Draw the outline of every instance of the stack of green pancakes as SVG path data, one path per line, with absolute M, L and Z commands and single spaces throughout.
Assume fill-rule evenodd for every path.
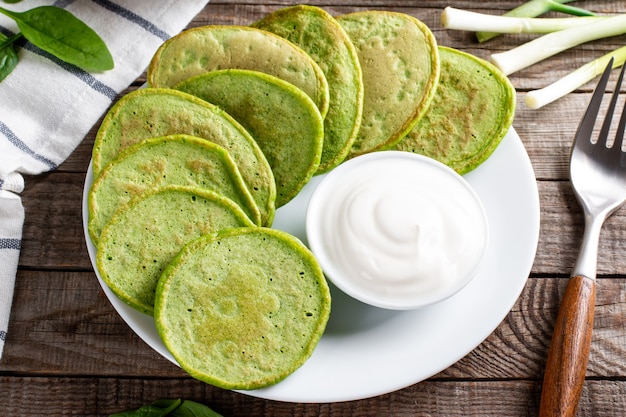
M 214 234 L 225 228 L 250 227 L 254 225 L 238 206 L 221 194 L 197 187 L 171 185 L 151 189 L 133 198 L 122 210 L 118 210 L 104 228 L 98 239 L 96 264 L 102 278 L 118 297 L 133 308 L 150 315 L 154 314 L 154 302 L 156 287 L 162 271 L 185 245 L 195 239 L 208 234 Z
M 323 149 L 318 172 L 329 171 L 343 161 L 351 150 L 360 128 L 362 115 L 364 90 L 361 66 L 356 48 L 348 35 L 336 19 L 322 9 L 314 6 L 301 5 L 277 10 L 251 26 L 272 32 L 296 44 L 310 55 L 323 71 L 329 85 L 329 107 L 324 119 L 324 132 Z
M 105 116 L 97 134 L 93 150 L 92 167 L 96 176 L 126 148 L 146 139 L 181 134 L 197 137 L 223 147 L 236 165 L 243 180 L 254 200 L 261 215 L 263 225 L 271 225 L 274 218 L 276 189 L 273 173 L 264 155 L 256 142 L 244 128 L 229 115 L 218 107 L 196 97 L 173 89 L 147 88 L 137 90 L 122 97 Z
M 187 30 L 165 42 L 156 52 L 148 69 L 146 86 L 123 96 L 105 116 L 97 134 L 92 157 L 94 179 L 88 194 L 88 232 L 97 250 L 96 267 L 103 280 L 121 300 L 137 310 L 154 317 L 160 337 L 182 368 L 195 378 L 227 389 L 255 389 L 274 384 L 290 375 L 309 358 L 323 334 L 330 312 L 330 297 L 327 282 L 313 254 L 296 237 L 271 229 L 276 210 L 292 201 L 313 177 L 331 170 L 350 157 L 392 149 L 419 153 L 441 161 L 463 174 L 476 168 L 492 154 L 513 122 L 515 91 L 506 77 L 484 60 L 438 44 L 429 28 L 414 17 L 402 13 L 365 11 L 335 17 L 319 7 L 301 5 L 279 9 L 249 26 L 203 26 Z

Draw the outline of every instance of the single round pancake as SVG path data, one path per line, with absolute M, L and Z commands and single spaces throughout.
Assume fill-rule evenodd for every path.
M 328 110 L 329 92 L 328 84 L 320 67 L 300 48 L 276 35 L 259 29 L 243 26 L 222 26 L 216 25 L 197 27 L 184 31 L 163 43 L 156 52 L 149 66 L 147 75 L 149 85 L 153 87 L 172 87 L 185 79 L 215 70 L 234 68 L 256 70 L 270 74 L 293 84 L 305 92 L 315 102 L 323 117 Z
M 325 329 L 330 311 L 330 292 L 320 267 L 312 254 L 300 241 L 286 233 L 277 230 L 257 227 L 223 230 L 216 236 L 206 236 L 189 243 L 164 270 L 157 286 L 154 315 L 157 329 L 164 343 L 182 368 L 194 378 L 225 389 L 256 389 L 276 383 L 296 370 L 310 357 Z
M 221 229 L 254 225 L 235 203 L 216 193 L 191 187 L 168 186 L 152 189 L 140 195 L 117 213 L 103 231 L 97 246 L 96 265 L 103 280 L 121 300 L 139 311 L 151 315 L 154 308 L 154 297 L 157 283 L 162 271 L 186 243 L 206 234 L 214 234 Z
M 346 31 L 356 47 L 363 73 L 364 95 L 363 115 L 359 133 L 351 150 L 350 157 L 373 151 L 391 148 L 404 137 L 424 114 L 433 98 L 439 76 L 439 60 L 436 40 L 428 27 L 416 18 L 402 13 L 378 11 L 362 11 L 336 17 L 338 21 Z
M 276 183 L 276 208 L 281 207 L 293 198 L 317 171 L 321 157 L 324 135 L 322 118 L 317 108 L 307 95 L 293 85 L 263 72 L 235 69 L 214 71 L 191 78 L 175 86 L 175 88 L 196 96 L 220 107 L 240 123 L 251 135 L 258 144 L 265 156 L 272 170 Z
M 361 69 L 356 50 L 347 34 L 331 15 L 319 7 L 304 5 L 299 5 L 279 9 L 251 26 L 269 31 L 287 39 L 300 47 L 311 56 L 323 71 L 328 82 L 330 98 L 328 111 L 324 119 L 324 145 L 318 173 L 329 171 L 345 159 L 353 144 L 359 129 L 362 114 L 364 90 Z
M 121 98 L 106 115 L 98 131 L 93 149 L 92 162 L 93 170 L 96 177 L 104 167 L 116 157 L 121 150 L 144 139 L 175 134 L 186 134 L 202 138 L 215 143 L 225 148 L 235 162 L 244 181 L 259 208 L 263 225 L 271 225 L 274 217 L 275 207 L 276 187 L 272 171 L 264 155 L 252 137 L 230 116 L 215 106 L 188 94 L 171 89 L 145 88 L 130 93 Z
M 238 204 L 254 223 L 260 224 L 260 214 L 234 163 L 227 152 L 220 146 L 202 139 L 186 135 L 173 135 L 164 137 L 147 139 L 122 151 L 118 157 L 108 165 L 92 183 L 88 196 L 89 220 L 87 224 L 92 241 L 97 242 L 102 230 L 117 210 L 133 198 L 149 189 L 167 185 L 193 186 L 219 193 Z
M 508 131 L 513 121 L 516 103 L 516 94 L 515 89 L 506 76 L 491 63 L 464 52 L 446 47 L 440 47 L 441 67 L 440 81 L 431 107 L 425 115 L 405 139 L 397 145 L 396 149 L 422 154 L 438 160 L 462 174 L 466 173 L 476 168 L 492 154 Z

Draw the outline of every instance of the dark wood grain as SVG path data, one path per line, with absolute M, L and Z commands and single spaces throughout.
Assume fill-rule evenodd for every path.
M 527 283 L 511 311 L 490 336 L 465 357 L 433 377 L 387 394 L 362 400 L 325 404 L 303 404 L 269 401 L 221 389 L 196 381 L 151 349 L 123 321 L 106 298 L 94 274 L 85 246 L 81 205 L 84 181 L 97 128 L 97 123 L 74 152 L 56 171 L 27 179 L 22 197 L 27 212 L 12 314 L 4 355 L 0 362 L 0 416 L 102 416 L 140 406 L 159 398 L 180 397 L 203 402 L 226 416 L 361 416 L 533 416 L 538 414 L 543 379 L 551 337 L 582 236 L 583 218 L 568 180 L 567 169 L 569 150 L 578 122 L 593 90 L 593 82 L 541 110 L 528 110 L 524 105 L 524 95 L 530 90 L 542 87 L 590 60 L 626 43 L 626 35 L 585 44 L 510 76 L 518 92 L 514 127 L 528 152 L 537 179 L 541 208 L 541 230 L 536 257 Z M 588 367 L 576 416 L 626 416 L 626 212 L 623 208 L 607 220 L 601 234 L 595 314 Z M 455 47 L 487 59 L 492 52 L 508 50 L 534 35 L 502 36 L 484 44 L 478 44 L 471 33 L 444 30 L 439 23 L 440 12 L 446 5 L 497 14 L 517 6 L 521 1 L 497 1 L 320 0 L 307 3 L 321 6 L 334 15 L 365 9 L 393 10 L 411 14 L 430 26 L 440 44 Z M 299 3 L 285 0 L 262 1 L 212 0 L 189 27 L 211 24 L 249 24 L 276 8 Z M 626 1 L 579 1 L 575 4 L 603 13 L 626 12 Z M 125 93 L 145 83 L 143 75 Z

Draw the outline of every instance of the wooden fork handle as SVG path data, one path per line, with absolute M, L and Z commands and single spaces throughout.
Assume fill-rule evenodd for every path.
M 591 344 L 596 292 L 596 285 L 595 280 L 582 276 L 572 276 L 569 281 L 557 317 L 547 360 L 543 383 L 539 415 L 541 417 L 563 417 L 575 415 L 584 382 Z

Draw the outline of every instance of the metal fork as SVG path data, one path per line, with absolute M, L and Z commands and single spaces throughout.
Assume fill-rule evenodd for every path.
M 593 143 L 591 138 L 600 106 L 613 64 L 611 59 L 594 92 L 589 105 L 576 133 L 570 156 L 570 179 L 577 198 L 584 212 L 585 226 L 580 252 L 560 306 L 548 355 L 543 383 L 539 417 L 558 416 L 574 416 L 583 387 L 591 344 L 596 291 L 596 278 L 599 236 L 604 221 L 626 201 L 626 157 L 621 147 L 626 123 L 626 106 L 623 110 L 612 147 L 608 145 L 609 130 L 624 74 L 624 66 L 621 71 L 597 141 Z

